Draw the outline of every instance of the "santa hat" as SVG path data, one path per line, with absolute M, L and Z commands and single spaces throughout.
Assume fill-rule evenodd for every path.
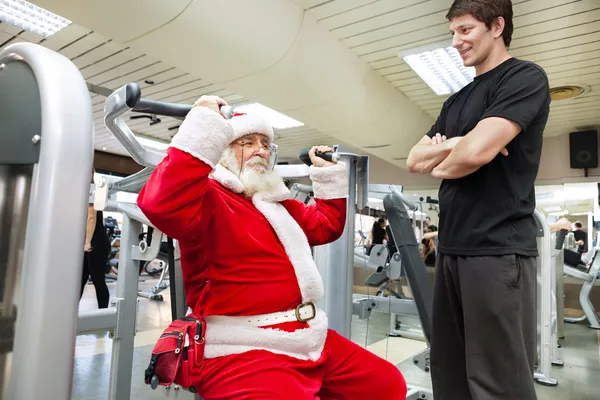
M 229 120 L 228 120 L 234 132 L 233 142 L 244 136 L 251 134 L 261 134 L 267 137 L 272 144 L 274 137 L 274 133 L 272 125 L 268 123 L 268 121 L 262 117 L 256 114 L 250 115 L 243 113 L 237 113 Z

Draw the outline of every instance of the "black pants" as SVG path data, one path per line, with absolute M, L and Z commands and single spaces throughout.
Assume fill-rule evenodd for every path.
M 84 252 L 82 282 L 80 296 L 81 297 L 90 276 L 95 288 L 98 305 L 99 308 L 107 308 L 109 303 L 109 291 L 105 279 L 105 271 L 106 265 L 110 251 L 110 247 L 102 246 L 98 248 L 94 247 L 91 252 Z
M 437 258 L 434 290 L 432 332 L 430 359 L 434 399 L 439 400 L 536 400 L 533 373 L 536 350 L 537 323 L 536 312 L 536 258 L 512 255 L 493 257 L 460 257 L 439 254 Z

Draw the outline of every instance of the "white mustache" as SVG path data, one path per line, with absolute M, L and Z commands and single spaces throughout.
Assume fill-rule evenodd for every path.
M 255 165 L 260 165 L 266 167 L 270 166 L 269 165 L 264 159 L 259 156 L 255 156 L 255 157 L 249 160 L 244 164 L 249 167 Z

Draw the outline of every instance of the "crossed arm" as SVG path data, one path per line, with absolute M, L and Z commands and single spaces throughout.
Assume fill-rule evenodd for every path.
M 416 173 L 430 173 L 434 178 L 449 179 L 457 179 L 468 175 L 476 171 L 484 165 L 490 162 L 500 153 L 506 156 L 508 155 L 505 146 L 522 131 L 521 125 L 504 118 L 490 117 L 482 120 L 467 135 L 444 140 L 444 137 L 437 135 L 432 138 L 424 136 L 418 144 L 413 147 L 407 160 L 409 172 Z

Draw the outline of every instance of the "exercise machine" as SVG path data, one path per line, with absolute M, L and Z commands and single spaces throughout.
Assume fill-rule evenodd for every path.
M 77 317 L 82 271 L 82 259 L 93 151 L 92 105 L 85 81 L 76 66 L 63 55 L 33 43 L 17 43 L 5 47 L 0 53 L 0 118 L 1 122 L 0 149 L 0 397 L 7 399 L 39 399 L 68 400 L 71 395 Z
M 580 305 L 584 313 L 583 316 L 576 318 L 564 318 L 564 321 L 570 323 L 576 323 L 588 320 L 588 326 L 592 329 L 600 330 L 600 320 L 590 297 L 592 289 L 600 271 L 600 257 L 598 256 L 599 248 L 590 250 L 595 252 L 590 266 L 580 265 L 575 266 L 564 263 L 564 274 L 583 281 L 582 287 L 579 296 Z M 573 233 L 571 232 L 566 235 L 562 234 L 565 239 L 565 249 L 567 248 L 569 236 L 573 237 Z M 561 245 L 558 241 L 557 248 Z
M 537 229 L 537 240 L 539 255 L 537 259 L 537 324 L 538 328 L 537 339 L 537 361 L 534 373 L 534 378 L 537 383 L 547 386 L 558 386 L 558 380 L 551 376 L 552 366 L 563 366 L 564 362 L 557 355 L 558 343 L 558 317 L 556 291 L 557 284 L 556 265 L 555 259 L 561 251 L 556 249 L 556 245 L 552 247 L 552 237 L 549 225 L 542 213 L 536 209 L 533 214 Z

